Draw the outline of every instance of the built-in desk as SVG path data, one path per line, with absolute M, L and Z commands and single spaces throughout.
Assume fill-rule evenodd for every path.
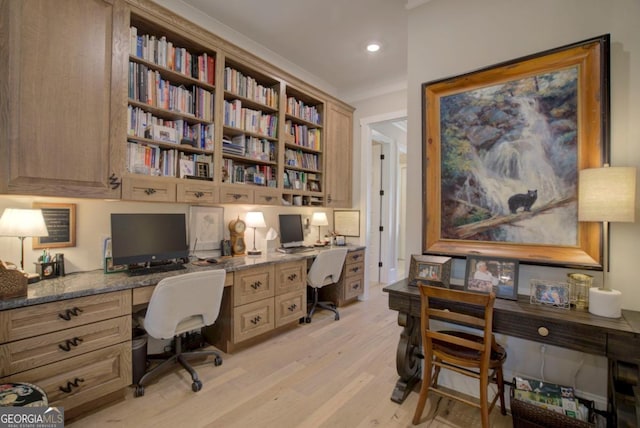
M 608 372 L 608 398 L 611 426 L 637 426 L 637 402 L 632 390 L 639 384 L 640 350 L 640 312 L 623 310 L 621 319 L 614 319 L 595 316 L 584 310 L 560 310 L 545 306 L 529 304 L 529 296 L 520 296 L 517 301 L 497 299 L 494 307 L 493 332 L 597 355 L 605 356 L 609 359 Z M 389 295 L 389 308 L 398 311 L 398 324 L 403 327 L 396 355 L 396 365 L 399 377 L 391 397 L 394 402 L 402 403 L 420 377 L 422 372 L 421 361 L 418 355 L 422 354 L 420 328 L 420 297 L 418 288 L 409 286 L 406 279 L 383 288 Z M 478 310 L 468 306 L 468 313 Z M 446 308 L 443 303 L 437 307 Z
M 131 277 L 124 273 L 106 274 L 100 270 L 70 274 L 28 285 L 27 297 L 0 301 L 0 383 L 27 382 L 42 386 L 49 398 L 49 404 L 65 407 L 65 417 L 71 417 L 93 406 L 97 400 L 102 403 L 121 396 L 132 381 L 131 352 L 131 315 L 134 307 L 148 303 L 155 286 L 161 279 L 186 273 L 212 269 L 223 269 L 227 272 L 222 307 L 217 322 L 204 333 L 208 341 L 227 353 L 240 343 L 247 344 L 287 325 L 295 325 L 306 313 L 306 281 L 307 261 L 317 255 L 322 248 L 307 253 L 289 254 L 271 253 L 260 256 L 221 258 L 218 263 L 202 266 L 191 263 L 183 270 Z M 364 254 L 364 247 L 348 246 L 350 253 Z

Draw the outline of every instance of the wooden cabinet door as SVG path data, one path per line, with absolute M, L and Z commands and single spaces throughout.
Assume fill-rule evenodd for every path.
M 6 83 L 0 86 L 0 193 L 106 198 L 120 198 L 120 187 L 114 182 L 119 181 L 124 163 L 124 141 L 126 137 L 126 64 L 129 42 L 123 2 L 114 0 L 0 1 L 0 58 L 0 74 Z
M 352 169 L 353 145 L 352 141 L 353 127 L 353 117 L 351 111 L 331 103 L 326 104 L 326 131 L 324 151 L 325 155 L 325 206 L 339 208 L 350 208 L 352 203 Z

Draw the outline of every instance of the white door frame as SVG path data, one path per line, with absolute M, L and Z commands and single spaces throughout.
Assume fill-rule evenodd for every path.
M 372 204 L 372 190 L 375 186 L 372 182 L 372 176 L 366 163 L 372 158 L 372 139 L 371 124 L 396 119 L 407 118 L 407 110 L 401 110 L 373 116 L 365 117 L 360 119 L 361 150 L 360 157 L 362 163 L 361 168 L 360 191 L 364 198 L 363 217 L 365 220 L 365 240 L 364 244 L 369 247 L 372 233 L 379 233 L 378 228 L 379 225 L 372 225 L 368 214 L 373 209 Z M 391 255 L 395 255 L 395 251 L 391 251 L 383 246 L 383 267 L 386 267 L 385 274 L 380 276 L 391 282 L 394 278 L 396 262 Z M 377 255 L 370 255 L 368 251 L 365 260 L 365 279 L 378 277 Z M 385 234 L 388 238 L 388 242 L 395 242 L 396 236 L 396 227 L 385 227 Z M 397 210 L 391 209 L 397 205 L 390 202 L 391 206 L 387 210 L 392 217 Z M 370 287 L 365 286 L 365 290 L 364 299 L 368 298 L 368 288 Z M 397 158 L 397 148 L 393 147 L 396 154 L 390 161 Z M 394 221 L 404 221 L 404 219 L 398 218 Z M 388 244 L 387 247 L 396 247 Z M 376 188 L 380 186 L 375 183 Z M 395 194 L 395 186 L 393 186 L 394 192 Z M 395 174 L 395 168 L 393 174 Z

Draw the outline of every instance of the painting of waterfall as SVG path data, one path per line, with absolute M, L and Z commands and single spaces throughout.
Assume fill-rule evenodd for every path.
M 507 257 L 517 256 L 518 260 L 557 264 L 577 263 L 595 267 L 601 263 L 599 230 L 592 225 L 577 221 L 578 170 L 601 165 L 608 156 L 608 35 L 560 48 L 555 49 L 445 80 L 423 84 L 423 104 L 425 115 L 425 158 L 423 164 L 425 180 L 425 253 L 478 254 Z
M 442 237 L 446 239 L 464 239 L 484 241 L 575 246 L 577 242 L 576 186 L 577 182 L 577 66 L 568 69 L 533 76 L 458 94 L 442 97 L 440 101 L 441 117 Z

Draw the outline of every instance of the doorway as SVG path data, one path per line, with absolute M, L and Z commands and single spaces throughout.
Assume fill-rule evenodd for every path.
M 365 228 L 367 251 L 367 275 L 371 281 L 388 284 L 406 277 L 408 267 L 406 260 L 405 251 L 406 157 L 406 112 L 398 112 L 380 116 L 361 119 L 362 153 L 363 164 L 361 181 L 365 195 L 366 224 Z

